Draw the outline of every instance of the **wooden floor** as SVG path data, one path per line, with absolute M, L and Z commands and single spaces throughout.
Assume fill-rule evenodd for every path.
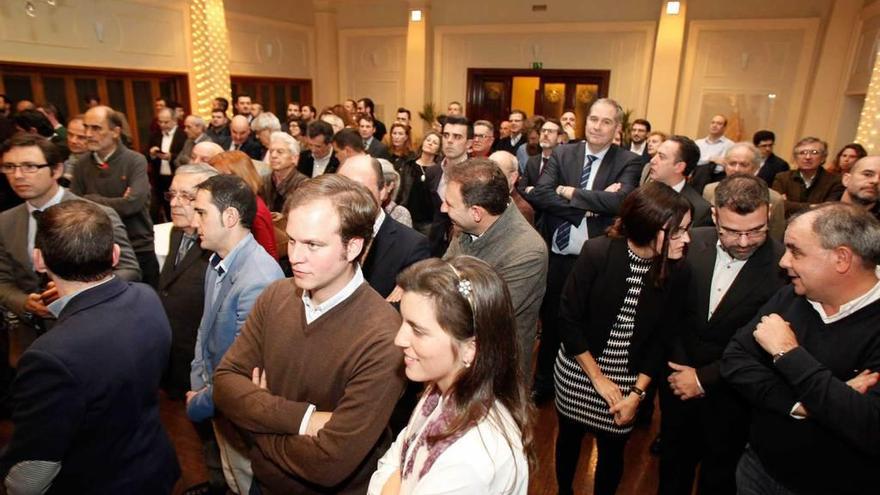
M 206 474 L 199 439 L 193 427 L 186 417 L 183 403 L 168 400 L 163 394 L 161 401 L 161 416 L 175 446 L 183 473 L 175 489 L 175 494 L 181 493 L 185 488 L 206 480 Z M 657 413 L 651 427 L 639 427 L 635 429 L 627 446 L 625 475 L 617 495 L 635 495 L 652 494 L 656 492 L 658 459 L 648 453 L 648 448 L 658 428 Z M 538 414 L 536 436 L 536 444 L 539 466 L 537 472 L 531 473 L 529 494 L 534 495 L 547 495 L 556 493 L 554 469 L 554 444 L 556 432 L 556 415 L 552 403 L 541 408 Z M 586 438 L 582 451 L 581 468 L 576 479 L 575 490 L 580 495 L 592 495 L 592 478 L 596 460 L 596 455 L 591 438 Z M 8 443 L 13 425 L 8 421 L 0 421 L 0 449 Z

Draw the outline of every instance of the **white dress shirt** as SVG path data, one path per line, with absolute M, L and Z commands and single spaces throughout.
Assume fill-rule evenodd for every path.
M 174 134 L 176 132 L 177 126 L 175 125 L 169 132 L 163 132 L 160 150 L 163 153 L 170 153 L 170 150 Z M 173 175 L 172 174 L 171 166 L 168 160 L 162 158 L 160 168 L 160 175 L 167 176 Z

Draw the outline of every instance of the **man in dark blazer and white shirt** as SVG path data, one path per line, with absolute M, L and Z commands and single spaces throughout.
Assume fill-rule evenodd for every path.
M 548 400 L 553 394 L 553 366 L 559 346 L 557 315 L 562 288 L 586 239 L 603 235 L 619 211 L 620 205 L 627 194 L 637 187 L 643 163 L 639 156 L 611 143 L 622 124 L 623 110 L 616 101 L 603 97 L 592 104 L 586 123 L 586 141 L 558 147 L 553 153 L 535 189 L 525 196 L 541 214 L 540 229 L 550 248 L 547 289 L 541 310 L 542 332 L 534 389 L 536 401 Z
M 309 123 L 307 129 L 308 150 L 301 153 L 296 169 L 307 177 L 312 178 L 325 173 L 335 173 L 339 166 L 339 161 L 334 153 L 333 140 L 334 134 L 332 126 L 328 123 L 320 120 L 316 120 Z
M 55 284 L 59 297 L 48 306 L 58 323 L 22 354 L 12 395 L 14 431 L 9 445 L 0 458 L 0 473 L 6 493 L 91 493 L 170 494 L 180 472 L 174 449 L 160 419 L 158 389 L 172 334 L 155 291 L 143 284 L 126 282 L 112 273 L 120 253 L 109 216 L 95 203 L 69 200 L 48 208 L 39 219 L 33 257 L 35 267 Z
M 427 238 L 417 231 L 398 222 L 387 215 L 379 207 L 379 214 L 374 225 L 374 237 L 367 249 L 367 253 L 362 262 L 362 268 L 365 279 L 382 297 L 389 298 L 396 287 L 396 280 L 399 273 L 414 263 L 430 257 L 430 251 Z M 367 155 L 356 155 L 345 161 L 340 167 L 338 173 L 347 177 L 365 186 L 371 193 L 378 203 L 382 205 L 382 195 L 385 190 L 384 175 L 378 160 Z
M 790 166 L 788 162 L 773 153 L 773 149 L 775 142 L 775 135 L 772 131 L 766 130 L 758 130 L 753 137 L 753 144 L 759 149 L 761 156 L 761 161 L 757 175 L 765 181 L 768 185 L 772 186 L 776 174 L 790 170 Z
M 201 315 L 200 309 L 204 304 L 204 281 L 209 258 L 212 252 L 201 248 L 196 229 L 191 225 L 194 214 L 193 202 L 198 184 L 219 172 L 205 164 L 188 164 L 177 169 L 169 190 L 172 222 L 169 250 L 160 274 L 158 292 L 170 323 L 172 332 L 171 349 L 167 368 L 163 377 L 163 387 L 172 399 L 183 399 L 190 386 L 190 373 Z
M 698 227 L 712 225 L 710 205 L 692 186 L 688 184 L 686 178 L 691 170 L 695 169 L 700 156 L 700 150 L 690 138 L 674 134 L 661 144 L 650 162 L 650 171 L 649 175 L 652 180 L 666 184 L 683 196 L 691 203 L 693 210 L 691 226 Z
M 693 228 L 687 259 L 690 279 L 679 321 L 669 327 L 677 330 L 667 338 L 667 370 L 658 381 L 662 406 L 661 429 L 663 444 L 661 451 L 659 495 L 691 495 L 697 464 L 701 465 L 697 494 L 727 495 L 736 493 L 735 469 L 746 442 L 749 425 L 746 402 L 720 377 L 720 363 L 723 352 L 736 331 L 750 321 L 762 305 L 788 281 L 778 263 L 784 252 L 782 245 L 768 237 L 769 189 L 761 179 L 749 174 L 738 174 L 720 181 L 715 191 L 714 219 L 717 227 Z
M 364 144 L 365 151 L 371 156 L 375 158 L 379 158 L 390 159 L 390 154 L 386 145 L 375 137 L 376 130 L 374 126 L 375 122 L 371 116 L 364 114 L 358 115 L 358 130 Z

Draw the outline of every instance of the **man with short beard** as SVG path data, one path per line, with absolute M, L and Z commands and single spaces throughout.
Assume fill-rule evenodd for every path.
M 857 161 L 849 171 L 843 174 L 842 179 L 843 184 L 846 189 L 841 198 L 842 202 L 854 205 L 865 209 L 880 220 L 880 203 L 877 202 L 880 195 L 880 156 L 867 156 Z
M 679 323 L 673 326 L 679 330 L 668 347 L 666 380 L 658 380 L 662 407 L 661 426 L 662 441 L 659 494 L 691 495 L 697 464 L 701 465 L 697 494 L 734 494 L 736 490 L 734 478 L 737 462 L 745 446 L 749 422 L 744 401 L 720 378 L 720 362 L 723 351 L 736 331 L 750 320 L 758 309 L 787 281 L 777 265 L 784 252 L 782 245 L 768 237 L 769 191 L 765 182 L 751 174 L 737 174 L 722 180 L 715 190 L 713 216 L 717 227 L 700 227 L 692 229 L 687 261 L 691 278 Z

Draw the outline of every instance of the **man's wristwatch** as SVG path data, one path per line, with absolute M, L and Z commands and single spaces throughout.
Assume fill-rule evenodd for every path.
M 639 400 L 640 401 L 644 400 L 646 396 L 646 392 L 640 388 L 634 385 L 630 389 L 630 393 L 634 393 L 638 396 Z

